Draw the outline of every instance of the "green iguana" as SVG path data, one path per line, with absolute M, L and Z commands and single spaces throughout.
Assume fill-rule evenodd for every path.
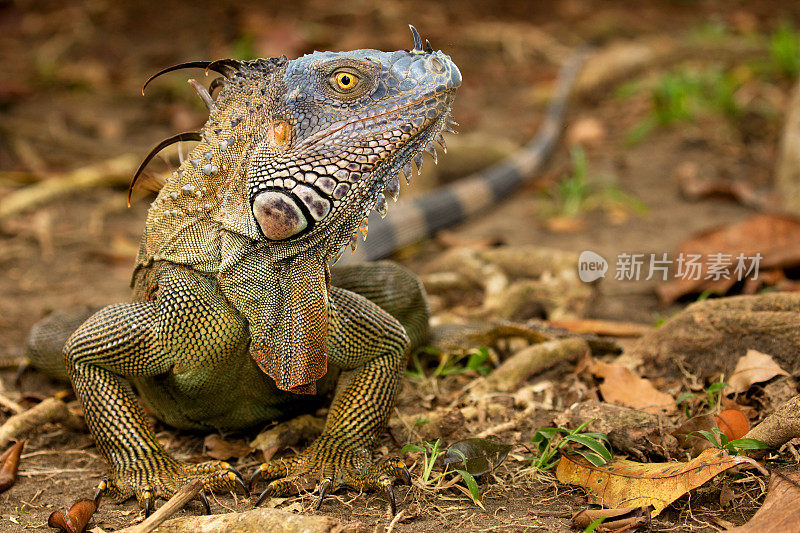
M 97 492 L 119 501 L 135 496 L 148 515 L 156 498 L 167 498 L 194 477 L 211 490 L 247 489 L 239 472 L 223 461 L 188 464 L 172 458 L 158 442 L 134 393 L 134 386 L 154 416 L 175 428 L 199 430 L 244 430 L 316 408 L 336 389 L 323 434 L 297 457 L 261 464 L 251 478 L 271 480 L 257 500 L 288 493 L 301 478 L 311 476 L 319 482 L 319 506 L 326 493 L 340 487 L 386 490 L 394 511 L 393 481 L 409 479 L 408 470 L 399 458 L 373 464 L 370 449 L 388 421 L 409 350 L 424 342 L 429 321 L 424 291 L 417 277 L 390 261 L 329 267 L 348 243 L 354 248 L 372 210 L 386 214 L 386 196 L 397 198 L 400 173 L 410 179 L 412 160 L 420 171 L 422 150 L 435 154 L 433 141 L 445 145 L 441 133 L 451 130 L 450 110 L 462 75 L 448 56 L 431 48 L 412 26 L 414 49 L 397 51 L 316 52 L 293 60 L 282 58 L 186 63 L 165 69 L 148 79 L 179 68 L 197 67 L 222 74 L 207 88 L 193 84 L 211 112 L 202 131 L 179 134 L 159 144 L 142 164 L 136 176 L 159 150 L 182 139 L 199 143 L 167 181 L 150 207 L 132 281 L 134 302 L 107 306 L 80 323 L 57 314 L 33 328 L 28 349 L 34 365 L 65 377 L 59 353 L 62 345 L 67 374 L 82 404 L 91 433 L 110 470 Z M 372 230 L 366 257 L 376 259 L 481 209 L 512 191 L 540 166 L 558 137 L 564 104 L 577 67 L 575 61 L 564 71 L 540 135 L 512 158 L 452 187 L 400 208 L 401 215 Z M 341 371 L 350 373 L 336 386 Z

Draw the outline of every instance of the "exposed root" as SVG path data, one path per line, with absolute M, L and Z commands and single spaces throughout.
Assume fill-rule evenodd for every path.
M 58 398 L 48 398 L 32 408 L 9 418 L 0 428 L 0 448 L 4 448 L 13 440 L 46 423 L 60 422 L 73 429 L 84 429 L 85 425 L 83 419 L 69 412 L 66 404 Z

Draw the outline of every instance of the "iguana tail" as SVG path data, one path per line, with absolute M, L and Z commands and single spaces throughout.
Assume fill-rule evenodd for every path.
M 553 151 L 561 135 L 566 104 L 578 73 L 585 59 L 585 50 L 581 49 L 566 62 L 560 71 L 554 93 L 541 126 L 536 136 L 519 150 L 507 158 L 487 168 L 416 199 L 407 201 L 400 200 L 385 219 L 370 217 L 368 237 L 352 254 L 345 252 L 341 258 L 344 262 L 376 260 L 387 256 L 403 247 L 434 236 L 440 230 L 451 227 L 497 203 L 537 175 Z

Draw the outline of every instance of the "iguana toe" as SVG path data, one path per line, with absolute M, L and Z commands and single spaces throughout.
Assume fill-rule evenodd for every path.
M 318 486 L 318 497 L 316 509 L 320 508 L 325 497 L 341 486 L 361 491 L 375 490 L 384 492 L 389 500 L 393 515 L 396 508 L 393 486 L 396 480 L 402 480 L 405 484 L 410 484 L 410 475 L 403 461 L 398 458 L 391 458 L 381 463 L 373 463 L 366 450 L 348 447 L 332 438 L 323 436 L 300 455 L 288 460 L 280 459 L 261 464 L 251 478 L 251 485 L 262 477 L 271 481 L 261 493 L 256 501 L 256 506 L 269 497 L 284 496 L 296 492 L 310 482 L 316 482 Z
M 151 512 L 157 499 L 168 499 L 183 486 L 193 479 L 200 479 L 203 483 L 203 490 L 197 497 L 204 506 L 206 513 L 210 513 L 210 506 L 205 491 L 233 491 L 238 486 L 249 496 L 249 491 L 238 471 L 226 462 L 220 461 L 212 461 L 196 464 L 183 463 L 170 458 L 160 458 L 148 463 L 147 470 L 131 470 L 113 473 L 101 481 L 95 494 L 95 500 L 105 496 L 119 503 L 135 496 L 147 517 Z

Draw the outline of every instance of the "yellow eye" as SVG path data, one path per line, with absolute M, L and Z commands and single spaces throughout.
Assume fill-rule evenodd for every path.
M 344 91 L 349 91 L 353 89 L 357 84 L 360 80 L 360 78 L 352 73 L 344 71 L 346 72 L 339 72 L 335 74 L 334 79 L 338 88 Z

